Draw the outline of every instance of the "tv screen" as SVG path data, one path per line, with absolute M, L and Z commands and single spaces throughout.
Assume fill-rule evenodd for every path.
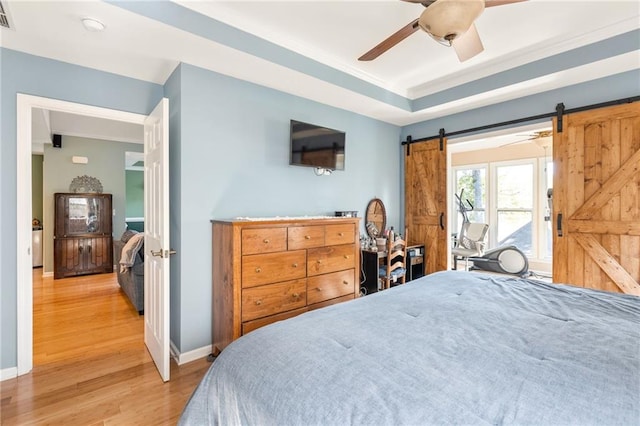
M 345 132 L 340 131 L 298 121 L 291 120 L 290 131 L 290 141 L 291 145 L 290 154 L 290 164 L 300 166 L 316 167 L 333 170 L 344 170 L 345 156 Z

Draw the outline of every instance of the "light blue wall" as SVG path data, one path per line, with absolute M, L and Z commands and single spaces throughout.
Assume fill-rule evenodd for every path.
M 335 210 L 364 210 L 369 199 L 377 195 L 387 203 L 390 224 L 398 225 L 399 198 L 400 128 L 358 115 L 187 65 L 179 66 L 164 87 L 5 49 L 0 50 L 2 128 L 0 197 L 2 204 L 0 273 L 2 278 L 0 369 L 16 367 L 16 234 L 15 230 L 16 174 L 16 93 L 23 93 L 145 114 L 150 112 L 163 95 L 170 98 L 170 201 L 172 246 L 179 251 L 171 260 L 171 339 L 182 353 L 211 344 L 211 219 L 237 216 L 306 215 L 330 214 Z M 297 119 L 347 131 L 346 170 L 329 176 L 315 176 L 311 168 L 288 166 L 289 119 Z
M 16 305 L 17 278 L 16 263 L 16 156 L 16 94 L 21 93 L 104 107 L 136 113 L 148 114 L 164 95 L 162 86 L 30 55 L 0 47 L 0 106 L 2 121 L 0 129 L 0 168 L 1 172 L 0 191 L 1 208 L 0 213 L 0 299 L 2 320 L 0 326 L 0 369 L 8 368 L 17 366 Z
M 180 220 L 171 226 L 180 236 L 180 248 L 175 260 L 179 265 L 172 264 L 172 283 L 180 283 L 179 295 L 172 294 L 172 316 L 180 311 L 180 330 L 172 330 L 172 340 L 183 353 L 211 343 L 211 219 L 232 218 L 240 216 L 289 216 L 333 214 L 334 210 L 358 210 L 361 216 L 370 199 L 378 195 L 387 205 L 390 225 L 398 226 L 400 203 L 399 192 L 400 128 L 355 114 L 192 66 L 182 64 L 171 78 L 166 91 L 170 99 L 171 116 L 180 122 L 179 138 L 180 154 L 172 152 L 172 162 L 179 158 L 179 166 L 172 167 L 172 183 L 180 182 L 180 188 L 172 191 L 171 202 L 180 206 L 180 212 L 172 217 Z M 289 132 L 290 118 L 346 131 L 346 171 L 336 171 L 330 176 L 316 176 L 311 168 L 289 166 Z M 180 80 L 181 90 L 175 90 L 176 80 Z M 173 136 L 176 129 L 172 121 L 170 131 Z M 172 98 L 177 92 L 181 96 L 175 102 Z M 172 148 L 176 149 L 176 136 L 172 140 Z

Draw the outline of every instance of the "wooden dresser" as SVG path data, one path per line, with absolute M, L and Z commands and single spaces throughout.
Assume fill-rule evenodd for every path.
M 246 220 L 213 221 L 213 247 L 212 254 L 213 272 L 213 351 L 216 355 L 230 343 L 244 334 L 273 322 L 289 318 L 310 310 L 353 299 L 358 296 L 360 279 L 359 218 L 337 218 Z

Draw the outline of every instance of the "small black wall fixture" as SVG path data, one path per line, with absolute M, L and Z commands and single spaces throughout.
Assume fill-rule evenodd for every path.
M 62 146 L 62 142 L 61 135 L 57 134 L 53 134 L 52 144 L 54 148 L 61 148 Z

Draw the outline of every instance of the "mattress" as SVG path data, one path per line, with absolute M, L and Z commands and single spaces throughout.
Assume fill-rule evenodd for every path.
M 255 330 L 230 344 L 217 358 L 192 395 L 178 423 L 182 425 L 414 425 L 447 424 L 622 425 L 640 424 L 640 297 L 517 278 L 447 270 L 384 291 L 308 313 Z

